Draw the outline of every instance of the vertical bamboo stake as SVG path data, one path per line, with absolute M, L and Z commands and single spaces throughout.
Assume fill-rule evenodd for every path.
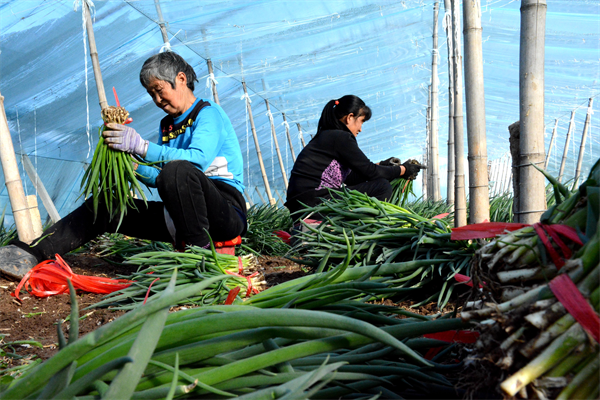
M 91 59 L 99 98 L 99 103 L 102 110 L 108 107 L 102 76 L 99 61 L 98 55 L 92 23 L 89 7 L 85 0 L 82 3 L 82 11 L 86 20 L 86 28 Z
M 301 142 L 301 143 L 304 149 L 305 145 L 306 146 L 303 135 L 302 130 L 300 123 L 297 123 L 297 127 L 298 129 Z
M 244 80 L 242 80 L 243 89 L 246 97 L 246 105 L 247 109 L 254 141 L 260 168 L 264 184 L 265 184 L 265 189 L 269 202 L 271 205 L 275 204 L 275 200 L 272 196 L 262 156 L 256 131 L 252 113 L 251 107 L 248 96 L 246 84 Z
M 447 203 L 453 211 L 454 207 L 454 198 L 455 168 L 454 145 L 454 65 L 453 36 L 450 0 L 444 0 L 445 15 L 444 17 L 445 25 L 444 23 L 447 38 L 448 60 L 448 80 L 449 84 L 448 88 L 449 108 L 448 135 L 448 160 L 447 183 Z
M 428 198 L 428 192 L 427 188 L 428 184 L 428 180 L 429 174 L 427 173 L 425 174 L 421 174 L 422 176 L 422 195 L 423 199 L 427 200 Z M 423 154 L 423 165 L 428 165 L 427 155 L 429 150 L 429 146 L 427 145 L 426 144 L 425 150 Z
M 438 118 L 439 114 L 438 85 L 438 34 L 438 25 L 439 3 L 437 0 L 434 4 L 433 31 L 432 66 L 431 102 L 430 125 L 431 155 L 431 160 L 432 198 L 435 201 L 441 201 L 439 173 L 439 159 Z
M 518 169 L 519 173 L 520 195 L 519 222 L 532 224 L 539 221 L 541 215 L 546 208 L 544 176 L 535 169 L 532 164 L 543 165 L 545 153 L 544 140 L 544 72 L 546 0 L 523 0 L 521 4 L 520 78 L 520 132 Z
M 462 59 L 460 43 L 460 12 L 458 6 L 458 0 L 452 0 L 452 5 L 454 48 L 454 110 L 455 176 L 455 216 L 454 223 L 456 228 L 467 224 L 464 161 L 464 142 L 463 119 L 462 80 Z
M 207 63 L 209 75 L 209 80 L 210 78 L 211 84 L 212 92 L 215 103 L 220 104 L 217 88 L 215 79 L 214 78 L 214 74 L 212 62 L 210 58 L 208 60 L 207 58 Z
M 544 166 L 544 170 L 547 170 L 551 153 L 552 149 L 555 139 L 557 131 L 557 129 L 558 119 L 555 119 L 555 124 L 553 130 L 549 147 L 547 152 L 545 161 Z
M 255 189 L 259 197 L 263 204 L 264 202 L 265 204 L 265 200 L 259 190 L 258 187 L 255 187 Z
M 5 181 L 19 240 L 25 243 L 30 244 L 35 238 L 33 227 L 28 204 L 24 192 L 20 175 L 18 171 L 17 163 L 12 140 L 9 129 L 4 107 L 4 98 L 0 93 L 0 158 L 4 175 Z
M 158 22 L 161 32 L 163 38 L 163 42 L 166 44 L 169 43 L 168 35 L 167 34 L 166 25 L 164 21 L 160 4 L 159 0 L 155 0 L 155 5 L 157 12 L 159 22 Z
M 432 96 L 431 85 L 428 85 L 428 103 L 426 115 L 426 131 L 427 137 L 426 141 L 427 145 L 427 184 L 427 190 L 428 198 L 433 198 L 433 184 L 432 186 L 433 179 L 432 156 L 432 146 L 431 115 L 431 102 Z
M 466 100 L 469 172 L 469 223 L 478 223 L 489 221 L 489 184 L 487 174 L 487 155 L 485 117 L 485 107 L 482 44 L 481 10 L 479 0 L 463 0 L 463 8 L 465 56 L 465 63 L 464 68 Z
M 272 134 L 280 167 L 285 188 L 287 189 L 288 185 L 287 174 L 284 165 L 277 139 L 274 123 L 273 117 L 271 112 L 269 103 L 267 99 L 264 99 L 265 102 L 270 123 L 271 129 Z
M 589 100 L 587 113 L 584 125 L 580 147 L 579 152 L 575 177 L 573 185 L 573 189 L 576 187 L 580 176 L 583 158 L 585 150 L 585 145 L 588 129 L 590 122 L 592 112 L 593 98 L 590 98 Z
M 286 131 L 286 133 L 290 149 L 293 161 L 294 163 L 296 160 L 296 159 L 293 146 L 289 128 L 289 125 L 286 118 L 285 113 L 282 113 L 282 115 Z
M 568 153 L 568 151 L 571 133 L 574 128 L 575 109 L 571 112 L 571 117 L 566 137 L 563 155 L 559 171 L 558 181 L 562 183 L 562 179 Z

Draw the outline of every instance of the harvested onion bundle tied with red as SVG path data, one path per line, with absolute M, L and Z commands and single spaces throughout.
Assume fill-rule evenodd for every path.
M 543 215 L 540 222 L 497 237 L 477 252 L 473 273 L 476 299 L 468 304 L 461 316 L 464 321 L 480 322 L 483 332 L 471 356 L 473 390 L 478 390 L 477 386 L 494 385 L 497 381 L 505 394 L 527 398 L 597 398 L 599 394 L 599 359 L 600 321 L 598 314 L 600 303 L 600 267 L 599 263 L 600 233 L 599 222 L 600 198 L 600 159 L 593 167 L 588 178 L 573 194 L 551 177 L 545 174 L 554 186 L 557 203 Z
M 99 141 L 95 150 L 92 161 L 84 174 L 81 184 L 82 195 L 84 198 L 93 197 L 93 208 L 95 217 L 101 200 L 106 205 L 111 219 L 118 217 L 120 225 L 128 207 L 136 208 L 134 200 L 136 193 L 146 202 L 146 197 L 136 177 L 137 174 L 134 169 L 134 159 L 127 153 L 110 149 L 102 136 L 105 126 L 104 124 L 99 131 Z M 124 124 L 128 123 L 129 113 L 122 107 L 110 106 L 102 110 L 102 117 L 105 123 L 113 123 Z

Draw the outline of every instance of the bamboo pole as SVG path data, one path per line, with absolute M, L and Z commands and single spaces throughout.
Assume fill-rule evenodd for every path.
M 220 105 L 220 103 L 217 89 L 216 82 L 214 78 L 214 74 L 212 62 L 210 58 L 207 61 L 208 70 L 209 74 L 209 78 L 211 82 L 211 85 L 212 91 L 214 102 Z
M 568 154 L 568 151 L 570 139 L 571 134 L 574 128 L 575 109 L 571 112 L 571 117 L 566 137 L 565 144 L 563 152 L 563 155 L 559 171 L 558 182 L 562 182 L 563 174 Z
M 478 223 L 489 221 L 489 184 L 487 174 L 487 155 L 485 117 L 485 103 L 484 88 L 482 42 L 481 12 L 479 0 L 463 0 L 463 8 L 465 56 L 465 63 L 464 68 L 466 101 L 469 173 L 469 223 Z
M 427 188 L 428 184 L 428 176 L 430 176 L 426 173 L 427 174 L 422 174 L 422 195 L 423 199 L 427 200 L 428 196 L 428 192 Z M 427 156 L 429 147 L 426 144 L 425 150 L 423 154 L 423 165 L 428 165 L 428 163 Z
M 0 93 L 0 157 L 5 181 L 17 232 L 19 240 L 25 243 L 30 244 L 35 238 L 30 212 L 23 188 L 21 178 L 19 173 L 13 144 L 4 107 L 4 98 Z
M 245 80 L 242 80 L 243 89 L 246 97 L 246 105 L 247 109 L 256 150 L 263 181 L 265 185 L 265 190 L 270 204 L 274 204 L 275 200 L 272 195 L 271 192 L 261 152 L 254 122 L 250 102 L 248 96 Z
M 532 164 L 543 165 L 545 153 L 544 140 L 544 71 L 546 0 L 523 0 L 521 4 L 520 78 L 520 127 L 519 158 L 518 163 L 520 191 L 519 222 L 532 224 L 539 221 L 541 215 L 546 208 L 544 176 L 534 168 Z
M 432 198 L 435 202 L 441 200 L 439 172 L 439 149 L 438 126 L 439 122 L 438 77 L 438 55 L 438 25 L 439 3 L 437 0 L 434 4 L 433 29 L 432 67 L 431 90 L 430 136 L 431 142 L 431 160 Z
M 106 109 L 108 105 L 103 82 L 96 45 L 90 12 L 89 7 L 86 1 L 82 1 L 82 11 L 86 21 L 86 27 L 91 60 L 92 60 L 93 69 L 99 98 L 99 102 L 101 109 Z
M 265 203 L 265 200 L 259 190 L 258 187 L 255 187 L 255 189 L 259 197 L 263 204 Z
M 306 146 L 303 135 L 302 129 L 300 123 L 297 123 L 297 127 L 299 132 L 300 140 L 303 147 L 304 148 Z
M 428 85 L 428 103 L 426 115 L 426 130 L 427 136 L 426 140 L 427 146 L 427 185 L 427 190 L 428 198 L 433 198 L 433 184 L 432 186 L 433 179 L 432 156 L 432 146 L 431 115 L 431 100 L 432 98 L 431 85 Z
M 557 129 L 558 119 L 555 119 L 555 124 L 553 130 L 549 147 L 547 152 L 545 161 L 544 166 L 544 170 L 547 170 L 551 153 L 552 148 L 554 143 L 557 131 Z
M 283 161 L 278 143 L 273 117 L 270 108 L 269 102 L 265 97 L 265 104 L 267 109 L 267 113 L 269 118 L 271 129 L 273 139 L 280 167 L 285 188 L 287 189 L 288 185 L 287 175 Z
M 282 115 L 286 131 L 286 133 L 290 149 L 293 161 L 294 163 L 296 160 L 296 159 L 293 146 L 289 128 L 289 125 L 286 118 L 285 113 L 282 113 Z
M 445 16 L 444 16 L 447 41 L 448 59 L 448 80 L 449 84 L 448 88 L 449 108 L 448 135 L 448 160 L 447 183 L 447 203 L 453 211 L 454 207 L 455 160 L 454 149 L 454 65 L 454 51 L 451 9 L 451 5 L 450 0 L 444 0 Z
M 462 80 L 462 59 L 459 36 L 460 26 L 460 12 L 458 6 L 458 0 L 451 0 L 452 4 L 453 27 L 454 47 L 454 110 L 455 176 L 455 214 L 454 223 L 456 228 L 467 224 L 465 184 L 464 161 L 464 142 L 463 119 Z
M 167 33 L 165 21 L 164 21 L 160 4 L 159 0 L 155 0 L 155 5 L 157 12 L 159 22 L 158 23 L 160 28 L 164 44 L 169 43 L 169 41 Z
M 22 162 L 26 172 L 37 191 L 48 214 L 53 222 L 54 223 L 58 222 L 61 218 L 54 204 L 43 183 L 39 177 L 31 161 L 27 155 L 23 154 L 22 158 Z
M 26 199 L 32 225 L 33 233 L 34 237 L 40 237 L 43 232 L 43 227 L 41 221 L 41 217 L 38 206 L 37 198 L 35 194 L 26 196 Z
M 251 197 L 247 191 L 248 190 L 244 189 L 244 193 L 246 201 L 250 206 L 251 208 L 254 204 L 254 202 L 253 202 Z
M 583 159 L 584 154 L 585 150 L 585 144 L 586 140 L 592 112 L 593 98 L 590 98 L 589 100 L 587 113 L 584 125 L 580 147 L 579 152 L 576 170 L 575 177 L 573 185 L 573 189 L 576 187 L 580 176 Z

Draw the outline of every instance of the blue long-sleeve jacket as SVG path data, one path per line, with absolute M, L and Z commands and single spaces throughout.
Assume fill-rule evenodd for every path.
M 164 162 L 175 160 L 188 160 L 207 175 L 211 179 L 220 180 L 233 186 L 243 194 L 243 159 L 237 136 L 227 115 L 220 106 L 212 102 L 198 98 L 186 112 L 175 118 L 168 116 L 161 120 L 158 143 L 149 143 L 145 160 L 151 162 L 159 162 L 158 167 Z M 151 187 L 156 187 L 155 181 L 159 172 L 156 168 L 140 165 L 137 170 L 140 175 L 139 180 Z

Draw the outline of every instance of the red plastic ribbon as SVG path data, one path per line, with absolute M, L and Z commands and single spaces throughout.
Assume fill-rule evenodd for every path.
M 530 225 L 521 223 L 486 222 L 482 223 L 468 225 L 461 227 L 453 228 L 451 234 L 451 240 L 468 240 L 484 238 L 492 238 L 505 232 L 506 231 L 514 231 Z
M 22 287 L 31 294 L 37 297 L 47 297 L 58 294 L 69 293 L 67 279 L 70 279 L 75 289 L 96 293 L 108 294 L 125 288 L 129 286 L 131 281 L 123 279 L 114 279 L 99 277 L 79 275 L 73 273 L 71 269 L 60 256 L 56 254 L 56 261 L 50 260 L 43 261 L 27 272 L 18 285 L 15 291 L 11 296 L 16 297 L 20 302 L 19 294 Z
M 115 87 L 113 85 L 113 91 L 115 99 L 117 106 L 118 107 L 120 107 L 120 104 L 117 94 Z
M 241 289 L 241 287 L 240 286 L 236 286 L 236 287 L 230 290 L 226 300 L 224 304 L 227 305 L 231 305 L 239 293 Z
M 289 244 L 290 244 L 291 235 L 287 232 L 280 230 L 279 230 L 272 232 L 276 235 L 280 238 L 281 238 L 284 243 Z
M 253 274 L 246 276 L 244 276 L 240 273 L 231 272 L 227 270 L 226 269 L 226 274 L 232 275 L 238 277 L 246 279 L 248 283 L 248 286 L 247 291 L 245 296 L 247 297 L 252 293 L 256 294 L 260 292 L 257 289 L 253 287 L 251 279 L 252 278 L 258 275 L 258 271 L 253 273 Z
M 143 305 L 147 303 L 146 302 L 149 296 L 152 285 L 157 281 L 161 279 L 159 278 L 157 278 L 153 280 L 149 286 L 143 302 Z
M 600 342 L 600 318 L 590 304 L 585 298 L 567 274 L 561 274 L 554 278 L 548 285 L 555 296 L 565 308 L 583 328 L 587 332 L 591 335 L 596 342 Z
M 426 338 L 434 339 L 451 343 L 475 343 L 479 336 L 479 332 L 464 330 L 459 331 L 455 330 L 448 330 L 450 331 L 439 332 L 422 335 Z M 438 354 L 443 347 L 437 347 L 435 348 L 430 348 L 426 354 L 425 358 L 430 360 Z
M 574 228 L 565 225 L 555 224 L 548 225 L 539 223 L 535 223 L 533 226 L 540 239 L 544 245 L 557 269 L 559 269 L 566 264 L 565 263 L 564 259 L 568 259 L 572 256 L 572 252 L 563 241 L 560 237 L 561 236 L 570 240 L 579 245 L 583 244 Z M 560 249 L 564 257 L 561 257 L 548 238 L 548 234 Z
M 433 219 L 442 219 L 448 216 L 451 213 L 442 213 L 437 215 L 433 217 L 431 218 Z

